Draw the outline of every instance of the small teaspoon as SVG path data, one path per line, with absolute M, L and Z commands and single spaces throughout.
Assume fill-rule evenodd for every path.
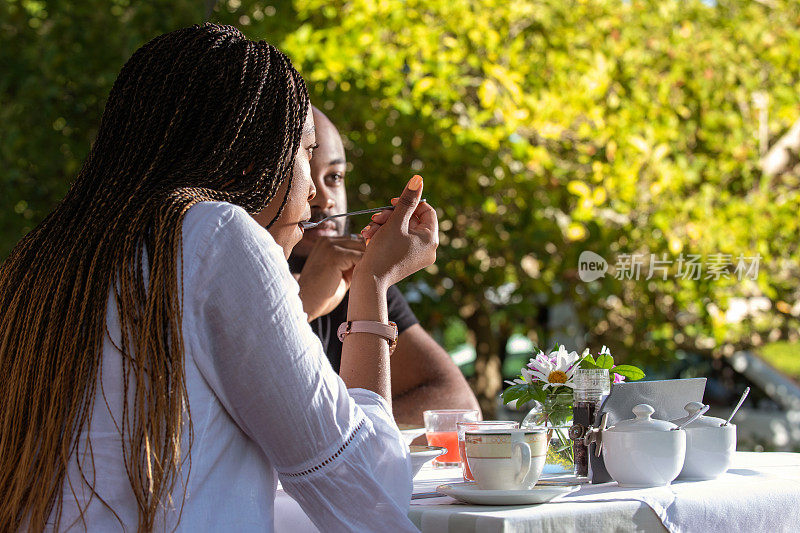
M 315 222 L 306 221 L 300 222 L 300 225 L 304 230 L 313 228 L 326 221 L 334 218 L 354 216 L 355 215 L 366 214 L 379 212 L 385 210 L 393 210 L 394 206 L 390 205 L 381 207 L 362 210 L 332 215 Z M 422 198 L 419 203 L 426 202 L 426 199 Z
M 733 411 L 726 421 L 719 427 L 727 426 L 738 411 L 741 406 L 748 395 L 750 391 L 749 385 L 744 391 L 739 401 L 735 407 Z
M 697 411 L 690 417 L 684 422 L 678 426 L 671 429 L 674 431 L 683 429 L 704 414 L 710 407 L 710 405 L 705 405 Z

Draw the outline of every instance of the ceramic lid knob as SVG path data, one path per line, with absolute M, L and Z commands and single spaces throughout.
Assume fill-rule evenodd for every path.
M 655 413 L 655 411 L 653 407 L 647 404 L 637 404 L 632 410 L 635 415 L 637 420 L 651 420 L 651 415 Z
M 639 404 L 632 408 L 635 418 L 621 421 L 607 431 L 617 432 L 616 431 L 628 432 L 651 431 L 666 431 L 676 427 L 672 423 L 662 420 L 650 418 L 655 413 L 655 409 L 651 405 L 645 404 Z

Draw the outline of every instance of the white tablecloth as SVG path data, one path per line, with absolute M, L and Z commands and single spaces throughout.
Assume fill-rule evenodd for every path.
M 697 482 L 675 482 L 669 487 L 646 489 L 624 489 L 613 483 L 583 486 L 580 490 L 550 503 L 532 506 L 479 506 L 463 504 L 446 496 L 442 497 L 412 500 L 409 517 L 423 532 L 500 533 L 551 531 L 726 531 L 747 532 L 800 531 L 800 454 L 738 452 L 732 469 L 716 480 Z M 439 483 L 460 481 L 460 471 L 425 468 L 415 480 L 415 494 L 434 490 Z
M 412 500 L 409 516 L 413 523 L 425 533 L 499 533 L 569 531 L 670 531 L 674 532 L 709 531 L 761 532 L 800 531 L 800 454 L 738 452 L 733 467 L 717 480 L 696 482 L 675 482 L 669 487 L 645 489 L 624 489 L 613 483 L 597 485 L 583 485 L 580 490 L 549 503 L 529 506 L 480 506 L 463 504 L 447 496 Z M 317 531 L 294 500 L 279 489 L 276 501 L 275 532 L 302 533 Z M 461 469 L 434 469 L 426 465 L 414 480 L 414 494 L 429 493 L 441 484 L 461 481 Z

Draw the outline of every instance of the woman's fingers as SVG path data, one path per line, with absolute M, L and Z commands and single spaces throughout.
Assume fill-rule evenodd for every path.
M 413 214 L 413 216 L 409 222 L 409 232 L 419 232 L 424 231 L 431 232 L 434 237 L 438 240 L 438 220 L 435 209 L 427 203 L 420 203 L 417 207 Z
M 393 210 L 387 210 L 374 214 L 371 221 L 361 232 L 368 244 L 367 249 L 358 267 L 366 269 L 381 279 L 394 283 L 423 268 L 435 261 L 438 242 L 438 223 L 435 209 L 426 203 L 420 203 L 424 183 L 420 176 L 414 176 L 398 198 L 392 199 Z
M 382 224 L 378 224 L 374 222 L 370 222 L 361 232 L 361 235 L 365 240 L 368 244 L 369 241 L 382 226 Z
M 396 208 L 393 210 L 386 210 L 373 214 L 371 218 L 371 222 L 362 230 L 361 234 L 367 240 L 371 239 L 381 226 L 392 220 L 397 221 L 392 224 L 407 224 L 412 217 L 416 217 L 416 212 L 422 192 L 423 184 L 422 176 L 416 175 L 409 180 L 400 197 L 392 199 L 391 204 Z
M 420 204 L 413 214 L 409 223 L 409 233 L 422 237 L 429 242 L 434 241 L 438 246 L 438 219 L 434 208 L 427 204 Z M 371 239 L 384 224 L 388 217 L 373 217 L 373 220 L 362 230 L 361 235 L 367 242 Z
M 421 197 L 423 186 L 423 178 L 418 175 L 414 175 L 409 181 L 398 199 L 393 204 L 395 208 L 392 215 L 388 218 L 392 221 L 398 221 L 393 223 L 403 225 L 407 225 L 409 220 L 414 212 L 419 203 Z
M 377 213 L 373 214 L 371 218 L 372 221 L 378 224 L 383 224 L 387 222 L 393 211 L 388 209 Z
M 393 206 L 396 205 L 399 199 L 397 196 L 396 198 L 392 198 L 390 202 Z M 412 216 L 414 217 L 418 217 L 417 216 L 416 209 Z M 421 201 L 420 202 L 418 205 L 422 205 L 426 202 L 424 201 L 425 200 Z

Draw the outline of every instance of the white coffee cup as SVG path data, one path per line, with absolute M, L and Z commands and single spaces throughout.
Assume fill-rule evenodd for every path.
M 539 479 L 545 462 L 548 443 L 545 431 L 540 429 L 495 429 L 465 431 L 465 452 L 469 467 L 478 488 L 489 490 L 531 489 Z

